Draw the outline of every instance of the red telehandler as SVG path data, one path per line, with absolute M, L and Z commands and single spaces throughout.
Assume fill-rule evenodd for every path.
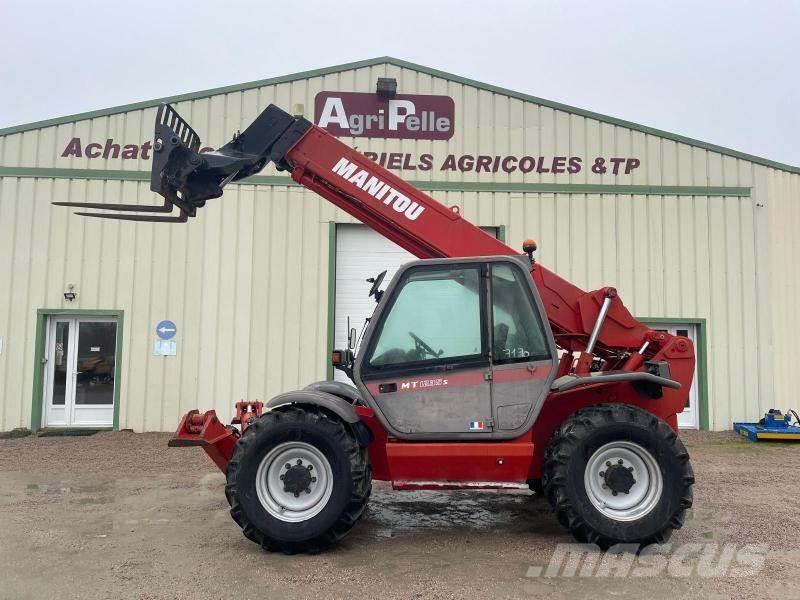
M 220 423 L 214 411 L 190 411 L 181 421 L 170 446 L 201 446 L 227 476 L 226 494 L 232 516 L 247 537 L 269 551 L 316 551 L 343 538 L 364 512 L 373 479 L 391 481 L 394 489 L 530 488 L 548 499 L 560 523 L 580 541 L 607 547 L 617 543 L 661 543 L 680 527 L 692 502 L 693 473 L 687 451 L 677 435 L 677 414 L 685 406 L 696 361 L 691 340 L 652 330 L 634 319 L 612 287 L 584 292 L 534 261 L 535 242 L 527 240 L 520 254 L 462 218 L 457 207 L 446 207 L 300 116 L 293 116 L 270 104 L 247 129 L 217 151 L 200 153 L 200 138 L 172 107 L 163 104 L 156 115 L 151 189 L 165 198 L 163 206 L 68 203 L 57 204 L 122 212 L 77 214 L 133 221 L 184 222 L 209 200 L 221 196 L 225 185 L 258 172 L 270 161 L 294 179 L 421 259 L 403 266 L 384 291 L 380 288 L 385 272 L 375 278 L 369 291 L 377 303 L 356 352 L 356 329 L 350 331 L 348 349 L 334 350 L 331 360 L 355 385 L 326 380 L 261 402 L 237 402 L 234 426 Z

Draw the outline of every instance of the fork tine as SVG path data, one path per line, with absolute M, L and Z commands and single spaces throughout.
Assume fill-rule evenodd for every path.
M 188 215 L 182 212 L 179 216 L 158 216 L 138 215 L 116 214 L 98 213 L 76 212 L 76 215 L 96 218 L 143 222 L 178 223 L 183 223 L 187 221 Z
M 164 206 L 152 205 L 113 204 L 99 203 L 71 202 L 52 202 L 53 205 L 81 208 L 89 208 L 93 209 L 138 212 L 144 212 L 167 213 L 172 212 L 173 207 L 172 203 L 165 201 Z

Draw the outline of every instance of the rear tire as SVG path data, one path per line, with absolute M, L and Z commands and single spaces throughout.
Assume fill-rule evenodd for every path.
M 694 476 L 687 451 L 673 430 L 662 420 L 639 408 L 622 404 L 603 404 L 578 411 L 564 422 L 555 433 L 545 453 L 542 481 L 545 495 L 553 508 L 559 521 L 579 542 L 596 544 L 604 549 L 618 543 L 652 544 L 666 542 L 674 530 L 683 526 L 686 510 L 692 506 Z
M 360 446 L 344 423 L 320 409 L 308 406 L 289 406 L 267 412 L 248 427 L 237 443 L 227 469 L 226 496 L 231 507 L 230 514 L 241 527 L 245 536 L 267 550 L 287 553 L 317 552 L 345 537 L 364 512 L 371 490 L 371 470 L 366 449 Z

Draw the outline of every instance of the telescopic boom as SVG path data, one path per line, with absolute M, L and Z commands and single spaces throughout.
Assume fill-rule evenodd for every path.
M 200 153 L 200 136 L 167 104 L 159 106 L 155 128 L 151 189 L 164 197 L 164 204 L 154 206 L 58 202 L 54 204 L 84 208 L 119 211 L 115 213 L 77 213 L 98 218 L 154 222 L 185 222 L 210 200 L 222 196 L 225 185 L 259 172 L 271 161 L 280 171 L 289 171 L 294 181 L 325 198 L 419 258 L 463 257 L 519 254 L 463 218 L 458 207 L 445 206 L 302 117 L 294 116 L 271 104 L 246 129 L 216 151 Z M 653 331 L 634 319 L 613 288 L 608 287 L 587 293 L 532 260 L 531 271 L 559 346 L 569 352 L 581 352 L 574 368 L 577 374 L 588 374 L 596 357 L 604 359 L 607 368 L 637 370 L 646 356 L 653 356 L 672 338 L 667 334 Z M 572 362 L 564 362 L 563 374 L 572 370 Z M 526 249 L 532 254 L 535 244 Z

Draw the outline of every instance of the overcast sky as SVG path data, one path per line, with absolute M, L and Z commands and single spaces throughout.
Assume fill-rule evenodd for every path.
M 0 0 L 0 127 L 386 55 L 392 56 L 475 79 L 800 166 L 800 72 L 800 2 L 764 0 L 577 1 L 424 0 L 206 1 L 140 0 L 136 2 Z

